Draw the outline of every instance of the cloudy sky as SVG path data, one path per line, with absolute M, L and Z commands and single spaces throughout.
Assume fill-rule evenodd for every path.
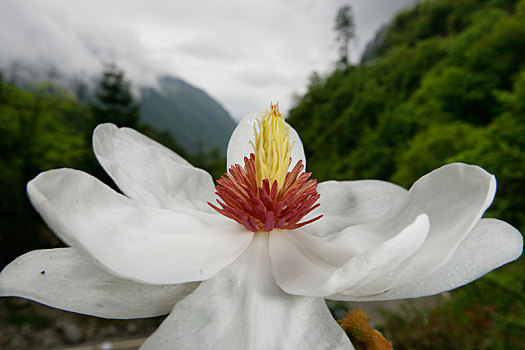
M 350 4 L 353 8 L 357 29 L 357 41 L 351 49 L 352 60 L 357 61 L 365 45 L 373 36 L 376 30 L 402 8 L 415 4 L 414 0 L 174 0 L 0 0 L 0 70 L 8 70 L 14 61 L 41 67 L 56 67 L 61 72 L 82 77 L 89 77 L 100 73 L 103 61 L 114 61 L 122 67 L 134 84 L 151 84 L 159 74 L 173 74 L 206 91 L 224 105 L 234 118 L 238 119 L 248 112 L 264 110 L 271 101 L 279 101 L 283 111 L 289 109 L 293 93 L 303 93 L 310 74 L 313 70 L 323 73 L 329 72 L 338 57 L 332 28 L 336 12 L 343 4 Z

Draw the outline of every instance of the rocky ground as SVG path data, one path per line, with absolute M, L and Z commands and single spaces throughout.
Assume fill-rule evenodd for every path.
M 128 350 L 137 349 L 146 337 L 153 333 L 165 317 L 135 320 L 109 320 L 67 312 L 48 307 L 25 299 L 17 298 L 0 298 L 0 349 L 11 350 L 30 349 L 83 350 Z M 336 318 L 343 318 L 347 308 L 364 308 L 369 316 L 373 326 L 381 328 L 384 318 L 385 312 L 396 312 L 403 313 L 404 309 L 409 308 L 414 309 L 429 308 L 445 298 L 447 294 L 429 298 L 420 298 L 415 300 L 360 303 L 328 302 Z M 388 338 L 388 329 L 385 334 Z
M 150 335 L 162 321 L 164 317 L 136 320 L 109 320 L 66 312 L 48 307 L 28 300 L 17 298 L 0 298 L 0 349 L 11 350 L 30 349 L 75 349 L 82 345 L 81 349 L 130 349 L 137 348 L 135 339 L 142 339 Z M 130 340 L 134 341 L 135 345 L 126 347 L 116 347 L 115 343 L 131 344 Z

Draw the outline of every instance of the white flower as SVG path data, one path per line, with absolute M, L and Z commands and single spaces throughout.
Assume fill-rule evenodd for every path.
M 128 319 L 170 314 L 159 328 L 142 346 L 147 349 L 352 349 L 351 343 L 328 311 L 324 299 L 364 301 L 409 298 L 435 294 L 461 286 L 520 256 L 523 243 L 521 234 L 507 223 L 494 219 L 480 219 L 495 195 L 496 178 L 477 166 L 451 164 L 436 170 L 417 181 L 409 191 L 387 182 L 372 180 L 340 182 L 330 181 L 318 184 L 320 205 L 304 219 L 324 215 L 321 219 L 297 229 L 251 232 L 242 225 L 219 214 L 206 203 L 216 201 L 214 185 L 210 174 L 192 166 L 181 157 L 132 129 L 103 124 L 96 128 L 93 139 L 95 155 L 125 195 L 119 194 L 88 174 L 72 169 L 58 169 L 42 173 L 28 184 L 28 193 L 33 204 L 49 226 L 70 248 L 31 251 L 14 261 L 0 273 L 0 295 L 25 297 L 57 308 L 100 317 Z M 228 167 L 241 163 L 252 151 L 254 115 L 241 120 L 228 145 Z M 302 144 L 296 132 L 290 128 L 291 166 L 305 159 Z

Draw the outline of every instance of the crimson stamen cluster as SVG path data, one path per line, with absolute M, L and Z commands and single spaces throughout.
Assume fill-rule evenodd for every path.
M 263 231 L 269 232 L 275 229 L 295 229 L 320 219 L 322 214 L 308 221 L 298 223 L 303 217 L 319 206 L 316 202 L 320 196 L 317 191 L 317 183 L 316 179 L 308 180 L 312 173 L 301 172 L 304 168 L 301 159 L 295 166 L 292 171 L 288 172 L 280 191 L 276 180 L 270 185 L 268 178 L 262 181 L 262 187 L 257 187 L 255 164 L 255 156 L 252 152 L 250 158 L 244 157 L 245 168 L 238 164 L 233 165 L 226 174 L 217 181 L 216 193 L 223 201 L 217 200 L 220 208 L 208 202 L 210 206 L 223 215 L 234 220 L 253 232 Z

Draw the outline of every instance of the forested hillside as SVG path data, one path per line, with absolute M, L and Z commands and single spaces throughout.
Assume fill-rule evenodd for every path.
M 497 215 L 522 228 L 525 221 L 525 169 L 525 13 L 525 1 L 463 0 L 440 0 L 420 3 L 415 9 L 400 14 L 389 27 L 379 51 L 379 55 L 362 65 L 336 71 L 325 79 L 313 73 L 307 92 L 290 112 L 288 120 L 299 132 L 306 148 L 309 169 L 320 179 L 348 179 L 371 178 L 386 179 L 407 186 L 432 169 L 453 161 L 462 161 L 480 165 L 497 176 L 499 183 L 498 199 L 492 207 Z
M 525 0 L 437 0 L 424 2 L 398 15 L 387 29 L 380 44 L 362 65 L 337 70 L 327 77 L 312 74 L 307 92 L 290 112 L 288 120 L 301 135 L 307 154 L 308 168 L 319 180 L 375 178 L 388 180 L 407 187 L 424 174 L 444 164 L 457 161 L 479 165 L 497 176 L 498 186 L 497 196 L 487 215 L 504 219 L 525 232 Z M 524 345 L 525 281 L 523 277 L 523 261 L 519 261 L 458 292 L 450 303 L 426 317 L 427 328 L 421 328 L 421 318 L 393 321 L 390 335 L 405 348 L 517 349 Z
M 38 216 L 31 207 L 25 195 L 25 184 L 41 171 L 59 167 L 80 167 L 85 169 L 88 162 L 89 152 L 88 137 L 85 131 L 89 121 L 89 109 L 71 97 L 49 85 L 43 85 L 31 92 L 21 90 L 9 84 L 2 83 L 0 78 L 0 142 L 0 195 L 2 199 L 0 203 L 0 266 L 3 266 L 18 255 L 29 250 L 54 245 L 58 243 L 50 234 L 45 234 L 43 230 L 44 226 Z

